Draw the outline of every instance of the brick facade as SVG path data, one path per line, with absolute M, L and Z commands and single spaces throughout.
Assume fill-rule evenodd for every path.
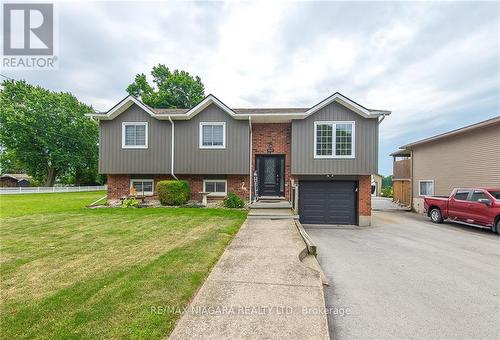
M 130 181 L 132 177 L 130 175 L 116 174 L 109 174 L 107 185 L 108 185 L 107 198 L 111 200 L 117 200 L 130 194 Z M 244 200 L 248 200 L 249 194 L 249 175 L 226 175 L 227 183 L 227 192 L 234 192 Z M 201 196 L 199 192 L 203 191 L 203 179 L 210 179 L 210 176 L 206 175 L 175 175 L 181 180 L 186 180 L 190 182 L 191 196 L 191 200 L 201 200 Z M 172 179 L 171 175 L 153 175 L 155 195 L 150 198 L 153 199 L 157 199 L 156 192 L 157 185 L 159 181 Z M 144 176 L 144 178 L 152 178 L 149 174 L 148 176 Z M 222 199 L 220 196 L 213 199 Z
M 120 199 L 121 197 L 129 195 L 130 191 L 130 182 L 131 176 L 122 174 L 109 174 L 107 177 L 107 199 L 113 200 Z
M 244 200 L 249 200 L 249 175 L 228 175 L 224 177 L 227 181 L 227 192 L 234 192 Z M 176 175 L 179 179 L 184 180 L 188 180 L 190 184 L 191 194 L 191 199 L 196 200 L 201 200 L 202 196 L 198 193 L 203 191 L 203 180 L 212 178 L 208 175 Z M 221 199 L 224 197 L 214 197 L 208 199 Z
M 359 179 L 358 190 L 358 208 L 360 216 L 371 216 L 371 175 L 360 175 L 358 181 Z
M 290 182 L 291 160 L 291 123 L 259 123 L 255 124 L 252 124 L 252 153 L 253 171 L 255 171 L 256 161 L 256 155 L 285 155 L 285 196 L 288 200 L 290 196 Z

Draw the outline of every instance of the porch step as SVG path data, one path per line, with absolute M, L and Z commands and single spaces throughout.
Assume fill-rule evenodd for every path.
M 252 208 L 249 213 L 248 216 L 288 216 L 293 215 L 293 213 L 291 209 L 287 208 L 283 208 L 279 209 L 280 208 L 270 209 L 266 208 L 262 209 L 263 208 Z
M 286 201 L 270 201 L 272 202 L 264 201 L 260 200 L 250 205 L 250 209 L 288 209 L 292 208 L 292 206 L 290 202 Z
M 285 197 L 277 196 L 259 196 L 258 201 L 265 202 L 269 202 L 284 201 L 285 199 Z
M 276 208 L 272 209 L 264 208 L 265 209 L 259 208 L 254 208 L 249 211 L 248 218 L 253 219 L 297 219 L 300 217 L 294 214 L 290 208 Z
M 248 215 L 247 218 L 250 219 L 264 219 L 277 220 L 281 220 L 290 219 L 297 220 L 299 219 L 299 215 Z

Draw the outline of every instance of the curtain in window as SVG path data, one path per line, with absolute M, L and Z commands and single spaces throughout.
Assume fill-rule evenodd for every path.
M 425 182 L 420 182 L 420 191 L 421 195 L 431 195 L 433 191 L 433 183 L 429 181 Z
M 125 145 L 145 145 L 146 143 L 146 129 L 145 125 L 126 125 L 125 128 Z
M 202 142 L 204 146 L 223 146 L 223 126 L 221 125 L 203 125 L 202 128 Z

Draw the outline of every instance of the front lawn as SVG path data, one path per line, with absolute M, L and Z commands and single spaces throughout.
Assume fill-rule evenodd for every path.
M 156 307 L 183 307 L 188 303 L 245 219 L 246 212 L 218 209 L 173 208 L 111 209 L 88 209 L 83 207 L 103 196 L 103 192 L 40 194 L 0 196 L 0 317 L 1 323 L 0 338 L 34 337 L 39 338 L 119 338 L 159 338 L 169 334 L 180 315 Z

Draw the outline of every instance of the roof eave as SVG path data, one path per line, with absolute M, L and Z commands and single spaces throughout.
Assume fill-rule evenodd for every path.
M 111 120 L 126 110 L 134 104 L 138 105 L 152 117 L 161 120 L 166 120 L 170 119 L 179 120 L 189 120 L 207 107 L 212 104 L 217 106 L 228 114 L 233 118 L 239 120 L 247 120 L 251 117 L 255 119 L 260 119 L 265 118 L 269 119 L 276 118 L 280 121 L 306 118 L 334 101 L 338 102 L 353 111 L 366 118 L 377 118 L 381 116 L 388 116 L 392 112 L 384 110 L 370 110 L 344 96 L 337 92 L 322 101 L 303 113 L 286 112 L 280 113 L 255 113 L 239 114 L 234 111 L 212 94 L 207 95 L 200 103 L 185 113 L 176 113 L 172 114 L 164 113 L 155 113 L 154 110 L 132 95 L 126 97 L 114 106 L 105 114 L 99 113 L 86 114 L 86 116 L 99 120 Z
M 365 118 L 377 118 L 383 116 L 390 115 L 391 111 L 375 110 L 370 110 L 359 104 L 350 99 L 338 92 L 335 93 L 317 104 L 307 111 L 304 115 L 309 116 L 335 101 L 340 104 L 357 113 Z
M 476 129 L 500 123 L 500 116 L 498 116 L 493 118 L 470 125 L 433 136 L 411 143 L 401 146 L 400 149 L 412 149 L 413 147 L 428 143 L 462 134 Z

